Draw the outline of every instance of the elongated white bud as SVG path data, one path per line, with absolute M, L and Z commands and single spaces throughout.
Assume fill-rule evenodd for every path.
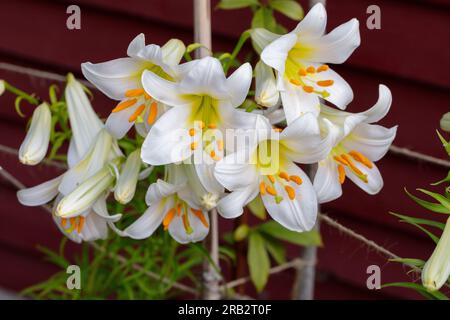
M 127 159 L 123 167 L 118 180 L 114 194 L 115 199 L 120 203 L 123 204 L 129 203 L 134 197 L 139 176 L 140 168 L 141 166 L 140 149 L 137 149 L 130 154 Z
M 4 93 L 5 89 L 5 84 L 4 80 L 0 80 L 0 96 Z
M 115 165 L 119 165 L 122 160 L 123 159 L 119 158 L 105 166 L 95 174 L 82 183 L 72 192 L 63 198 L 59 203 L 55 211 L 55 215 L 60 217 L 67 218 L 74 217 L 79 215 L 92 206 L 105 191 L 112 187 L 115 177 L 115 173 L 111 166 Z
M 43 160 L 47 152 L 50 138 L 51 126 L 51 113 L 49 107 L 46 103 L 43 103 L 34 110 L 30 127 L 24 140 L 19 150 L 19 159 L 23 164 L 30 165 L 35 165 Z
M 450 274 L 450 218 L 448 218 L 442 235 L 433 253 L 425 265 L 422 272 L 422 282 L 424 287 L 430 291 L 434 291 L 438 290 L 448 281 Z
M 261 61 L 259 61 L 256 66 L 255 71 L 255 80 L 256 84 L 255 99 L 257 103 L 265 107 L 270 107 L 274 106 L 278 103 L 279 99 L 279 92 L 277 89 L 276 80 L 272 68 L 271 68 Z
M 445 131 L 450 132 L 450 112 L 447 112 L 447 113 L 443 115 L 440 121 L 440 125 L 441 129 Z

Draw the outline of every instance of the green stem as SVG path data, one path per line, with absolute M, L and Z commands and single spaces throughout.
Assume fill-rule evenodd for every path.
M 21 97 L 25 100 L 34 105 L 39 105 L 40 101 L 36 98 L 21 90 L 16 87 L 12 86 L 12 85 L 5 81 L 4 83 L 5 87 L 5 91 L 6 90 L 16 95 Z
M 250 38 L 251 34 L 250 30 L 245 30 L 241 35 L 238 42 L 235 47 L 230 57 L 224 66 L 224 71 L 226 75 L 233 61 L 234 61 L 242 48 L 245 42 Z

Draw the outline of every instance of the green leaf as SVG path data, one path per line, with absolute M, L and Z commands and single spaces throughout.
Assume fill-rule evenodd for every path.
M 410 193 L 405 188 L 405 191 L 410 198 L 423 207 L 429 210 L 437 213 L 450 214 L 450 209 L 447 208 L 440 204 L 426 201 L 419 198 Z
M 270 262 L 268 254 L 266 250 L 264 238 L 257 232 L 254 231 L 250 233 L 249 238 L 247 260 L 249 268 L 250 273 L 250 277 L 258 292 L 262 291 L 266 284 L 268 279 L 270 266 Z
M 257 0 L 221 0 L 218 5 L 217 7 L 221 9 L 229 10 L 232 9 L 236 9 L 245 8 L 251 6 L 255 6 L 259 5 L 259 1 Z
M 275 221 L 269 221 L 269 222 L 262 224 L 257 227 L 258 230 L 273 237 L 277 239 L 286 241 L 294 244 L 306 246 L 322 246 L 322 240 L 319 232 L 313 230 L 306 232 L 297 232 L 289 230 L 285 228 Z
M 251 212 L 257 217 L 262 220 L 265 220 L 267 216 L 266 212 L 265 207 L 262 200 L 260 196 L 259 195 L 256 197 L 247 205 Z
M 257 10 L 253 17 L 252 22 L 251 24 L 252 28 L 265 28 L 271 32 L 275 32 L 277 24 L 274 16 L 273 15 L 273 10 L 269 8 L 263 7 L 261 7 L 261 8 Z
M 247 224 L 241 224 L 234 232 L 234 240 L 237 241 L 241 241 L 247 238 L 250 229 L 249 228 Z
M 286 251 L 284 245 L 279 241 L 270 236 L 266 236 L 264 237 L 265 241 L 266 249 L 277 263 L 277 264 L 281 264 L 286 262 Z
M 438 130 L 436 130 L 437 133 L 439 138 L 441 141 L 448 155 L 450 156 L 450 143 L 442 136 Z
M 439 238 L 415 221 L 418 218 L 414 218 L 406 216 L 401 216 L 401 220 L 399 221 L 408 223 L 418 228 L 424 232 L 437 244 L 439 240 Z M 392 212 L 390 213 L 396 216 L 400 216 Z M 429 222 L 429 220 L 421 219 L 419 220 L 424 220 Z
M 450 182 L 450 171 L 448 171 L 447 176 L 445 178 L 434 183 L 431 183 L 431 185 L 435 186 L 441 184 L 445 182 Z
M 425 262 L 424 260 L 411 258 L 399 258 L 397 259 L 389 259 L 389 261 L 401 263 L 406 265 L 413 266 L 421 268 L 424 266 Z
M 417 218 L 390 212 L 393 215 L 400 218 L 400 219 L 404 221 L 413 223 L 421 225 L 426 225 L 435 227 L 441 230 L 444 230 L 446 224 L 432 220 L 427 219 Z
M 302 8 L 299 4 L 298 2 L 291 0 L 274 0 L 269 3 L 269 4 L 273 9 L 294 20 L 298 21 L 302 19 L 304 15 L 304 12 Z
M 448 199 L 444 196 L 440 194 L 423 189 L 418 188 L 417 190 L 428 195 L 436 200 L 448 210 L 450 210 L 450 200 Z
M 391 287 L 400 287 L 412 289 L 422 294 L 427 297 L 431 297 L 435 299 L 442 300 L 448 300 L 448 297 L 444 294 L 438 291 L 432 292 L 428 291 L 426 288 L 421 285 L 416 283 L 402 282 L 397 282 L 393 283 L 390 283 L 382 285 L 382 288 Z

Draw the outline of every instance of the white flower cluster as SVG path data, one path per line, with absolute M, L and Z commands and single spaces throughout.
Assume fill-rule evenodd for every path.
M 353 99 L 352 88 L 327 65 L 343 63 L 360 43 L 358 20 L 353 19 L 325 35 L 326 15 L 324 7 L 318 3 L 293 31 L 285 35 L 276 35 L 264 29 L 252 29 L 252 39 L 262 58 L 255 67 L 255 100 L 261 108 L 248 113 L 240 107 L 248 95 L 252 80 L 252 66 L 248 63 L 243 64 L 227 78 L 220 61 L 212 56 L 179 64 L 186 49 L 181 41 L 172 39 L 163 46 L 145 45 L 144 35 L 138 35 L 129 45 L 126 57 L 102 63 L 82 63 L 82 70 L 85 77 L 111 99 L 119 101 L 104 125 L 94 113 L 80 84 L 70 77 L 65 93 L 73 135 L 68 152 L 68 171 L 56 179 L 18 193 L 19 200 L 26 205 L 41 205 L 55 198 L 54 217 L 59 227 L 75 241 L 106 238 L 108 225 L 118 234 L 138 239 L 149 237 L 161 224 L 177 241 L 184 243 L 202 240 L 209 231 L 208 211 L 215 207 L 224 218 L 234 218 L 242 214 L 244 206 L 260 195 L 269 215 L 286 228 L 300 232 L 310 230 L 315 224 L 319 204 L 341 197 L 343 184 L 347 177 L 369 194 L 378 193 L 384 184 L 375 163 L 385 155 L 396 134 L 396 127 L 389 129 L 373 124 L 386 116 L 391 104 L 391 93 L 387 87 L 380 85 L 378 102 L 367 111 L 354 114 L 342 111 Z M 133 198 L 138 179 L 147 176 L 153 166 L 165 165 L 165 178 L 150 185 L 146 197 L 147 211 L 125 230 L 118 230 L 114 223 L 121 218 L 120 214 L 110 216 L 106 209 L 106 199 L 111 191 L 118 202 L 127 203 Z M 28 164 L 36 164 L 44 158 L 48 139 L 49 114 L 47 106 L 43 105 L 36 109 L 29 132 L 21 149 L 21 160 Z M 117 142 L 134 126 L 138 134 L 146 138 L 141 147 L 124 159 Z M 297 164 L 318 164 L 313 182 Z

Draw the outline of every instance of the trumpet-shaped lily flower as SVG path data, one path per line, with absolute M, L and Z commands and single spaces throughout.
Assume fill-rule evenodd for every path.
M 117 138 L 122 138 L 135 123 L 138 132 L 145 136 L 158 117 L 167 110 L 167 106 L 145 92 L 141 83 L 141 76 L 144 71 L 153 73 L 169 81 L 176 79 L 176 68 L 185 51 L 185 46 L 180 40 L 174 39 L 170 40 L 162 47 L 153 44 L 145 46 L 145 36 L 141 33 L 130 43 L 127 51 L 128 57 L 95 64 L 88 62 L 82 64 L 82 71 L 85 77 L 111 99 L 121 101 L 113 110 L 106 123 L 107 129 Z
M 31 165 L 35 165 L 41 162 L 44 158 L 47 152 L 50 138 L 51 124 L 51 113 L 48 104 L 43 103 L 34 110 L 30 127 L 24 140 L 19 150 L 19 160 L 24 164 Z
M 129 155 L 120 173 L 116 187 L 114 192 L 114 196 L 117 201 L 122 204 L 129 203 L 133 198 L 135 194 L 136 188 L 137 183 L 139 179 L 141 164 L 140 152 L 142 151 L 138 148 Z
M 318 163 L 318 169 L 314 179 L 314 186 L 317 192 L 320 203 L 329 202 L 341 196 L 342 192 L 342 185 L 347 177 L 363 190 L 370 194 L 377 194 L 383 186 L 383 179 L 378 169 L 374 163 L 379 160 L 385 155 L 396 135 L 397 126 L 389 129 L 381 126 L 372 124 L 382 119 L 389 111 L 392 100 L 391 92 L 385 85 L 379 85 L 379 99 L 373 107 L 364 112 L 353 114 L 334 109 L 323 105 L 320 118 L 330 120 L 333 124 L 332 135 L 334 140 L 333 147 L 327 158 Z
M 292 32 L 279 37 L 261 36 L 257 37 L 261 32 L 254 34 L 260 46 L 264 46 L 264 40 L 276 39 L 265 46 L 261 54 L 262 61 L 276 70 L 278 87 L 286 116 L 288 124 L 304 113 L 310 112 L 318 116 L 320 109 L 320 98 L 327 100 L 343 110 L 353 98 L 353 92 L 347 82 L 329 67 L 326 63 L 343 63 L 360 44 L 359 23 L 355 18 L 324 35 L 326 24 L 326 12 L 323 4 L 316 4 Z
M 434 291 L 438 290 L 448 281 L 450 274 L 450 218 L 448 218 L 442 235 L 433 253 L 429 259 L 426 263 L 422 271 L 422 282 L 424 287 L 430 291 Z
M 325 158 L 331 148 L 331 140 L 329 135 L 322 140 L 316 118 L 311 114 L 304 114 L 279 133 L 272 129 L 267 119 L 260 116 L 256 128 L 256 144 L 251 141 L 250 147 L 229 155 L 217 163 L 215 170 L 215 176 L 220 183 L 232 192 L 220 200 L 217 206 L 219 213 L 226 218 L 234 218 L 242 214 L 244 206 L 260 194 L 267 210 L 271 217 L 285 227 L 291 230 L 300 231 L 310 230 L 315 224 L 318 209 L 316 193 L 308 177 L 295 163 L 313 163 Z
M 199 199 L 193 191 L 184 171 L 184 165 L 169 165 L 166 167 L 167 177 L 166 181 L 160 179 L 149 187 L 146 197 L 146 201 L 149 206 L 143 215 L 123 231 L 119 230 L 111 223 L 111 227 L 120 235 L 130 237 L 136 239 L 143 239 L 151 236 L 160 225 L 163 225 L 164 230 L 167 230 L 174 239 L 180 243 L 196 242 L 204 239 L 209 231 L 209 219 L 207 211 L 202 206 Z

